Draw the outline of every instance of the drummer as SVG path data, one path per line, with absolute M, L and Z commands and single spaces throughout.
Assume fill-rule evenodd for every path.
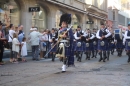
M 128 24 L 128 29 L 125 33 L 124 37 L 126 42 L 126 46 L 125 47 L 128 57 L 128 61 L 127 61 L 129 64 L 130 60 L 130 21 Z

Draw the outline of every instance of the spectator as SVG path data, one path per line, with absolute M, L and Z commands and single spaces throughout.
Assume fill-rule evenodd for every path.
M 40 36 L 40 58 L 42 59 L 44 57 L 46 49 L 46 43 L 47 39 L 46 30 L 45 30 L 40 33 L 44 35 Z
M 46 44 L 47 42 L 46 51 L 48 52 L 49 51 L 49 47 L 50 43 L 49 40 L 50 30 L 48 28 L 46 31 L 47 39 Z M 47 58 L 51 57 L 49 55 L 51 54 L 48 54 Z
M 25 56 L 27 56 L 27 51 L 26 42 L 26 38 L 24 37 L 21 44 L 21 51 L 22 61 L 25 62 L 26 62 Z
M 21 44 L 23 38 L 25 35 L 23 31 L 23 25 L 19 25 L 18 29 L 19 29 L 18 39 Z
M 17 61 L 17 57 L 19 52 L 19 48 L 20 42 L 19 44 L 18 38 L 16 33 L 14 33 L 13 36 L 12 45 L 13 57 L 13 62 L 11 63 L 19 63 Z
M 9 41 L 10 53 L 10 62 L 13 62 L 13 55 L 12 46 L 13 34 L 15 33 L 13 24 L 10 24 L 9 36 L 8 43 Z
M 0 66 L 4 64 L 2 60 L 3 56 L 4 49 L 3 42 L 5 40 L 6 40 L 3 36 L 3 34 L 1 30 L 2 30 L 2 23 L 0 23 Z
M 35 28 L 33 28 L 33 31 L 29 34 L 29 38 L 30 40 L 29 41 L 31 42 L 32 50 L 32 58 L 33 56 L 32 60 L 34 60 L 39 61 L 38 54 L 39 56 L 39 51 L 38 53 L 39 49 L 39 36 L 43 35 L 35 30 L 37 29 Z

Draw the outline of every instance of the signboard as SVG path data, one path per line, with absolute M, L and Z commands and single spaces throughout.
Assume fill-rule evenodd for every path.
M 39 12 L 40 11 L 40 7 L 29 7 L 29 12 Z
M 94 21 L 87 21 L 86 24 L 94 24 Z

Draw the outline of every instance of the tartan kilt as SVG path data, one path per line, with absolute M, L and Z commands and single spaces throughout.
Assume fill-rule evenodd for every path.
M 57 45 L 50 51 L 51 52 L 56 52 L 57 50 Z M 51 44 L 53 43 L 49 43 L 49 51 L 51 49 L 53 45 Z
M 98 50 L 107 51 L 107 50 L 108 46 L 107 48 L 108 44 L 108 41 L 106 40 L 98 40 Z M 101 46 L 101 42 L 104 41 L 105 45 L 104 43 L 104 46 Z
M 85 50 L 84 45 L 85 45 L 84 42 L 78 41 L 76 41 L 74 51 L 79 51 L 83 52 Z M 77 45 L 78 42 L 81 42 L 81 46 L 79 48 Z
M 89 46 L 88 48 L 85 43 L 85 47 L 86 49 L 84 50 L 88 51 L 92 51 L 94 49 L 93 44 L 93 42 L 91 42 L 90 41 Z
M 93 49 L 96 50 L 98 49 L 98 40 L 95 46 L 93 43 Z
M 68 47 L 65 46 L 65 55 L 66 57 L 70 57 L 72 54 L 73 53 L 74 55 L 74 44 L 76 44 L 72 41 L 70 41 L 70 46 Z
M 111 43 L 111 48 L 114 49 L 115 47 L 115 43 Z
M 71 40 L 70 40 L 70 47 L 65 47 L 66 50 L 64 51 L 67 53 L 65 53 L 67 57 L 68 61 L 67 65 L 69 66 L 70 65 L 74 65 L 74 51 L 75 45 L 74 47 L 75 41 Z
M 112 48 L 111 42 L 108 42 L 108 45 L 107 50 L 111 50 Z
M 117 42 L 116 44 L 116 48 L 121 48 L 122 50 L 123 46 L 123 43 L 121 42 Z
M 126 44 L 125 48 L 126 50 L 130 50 L 130 46 L 128 46 L 128 42 L 130 42 L 130 40 L 126 40 Z

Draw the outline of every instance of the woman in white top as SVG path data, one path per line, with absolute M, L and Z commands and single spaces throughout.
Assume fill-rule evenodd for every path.
M 44 35 L 40 36 L 40 58 L 42 59 L 44 57 L 46 49 L 46 46 L 47 36 L 45 32 L 45 29 L 44 31 L 40 32 Z
M 13 34 L 15 33 L 13 24 L 10 24 L 10 28 L 8 38 L 9 36 L 8 40 L 10 49 L 10 62 L 13 62 L 13 55 L 12 46 Z
M 12 45 L 13 57 L 13 62 L 17 62 L 17 57 L 19 52 L 19 48 L 20 42 L 19 44 L 18 38 L 16 33 L 14 33 L 13 36 Z

